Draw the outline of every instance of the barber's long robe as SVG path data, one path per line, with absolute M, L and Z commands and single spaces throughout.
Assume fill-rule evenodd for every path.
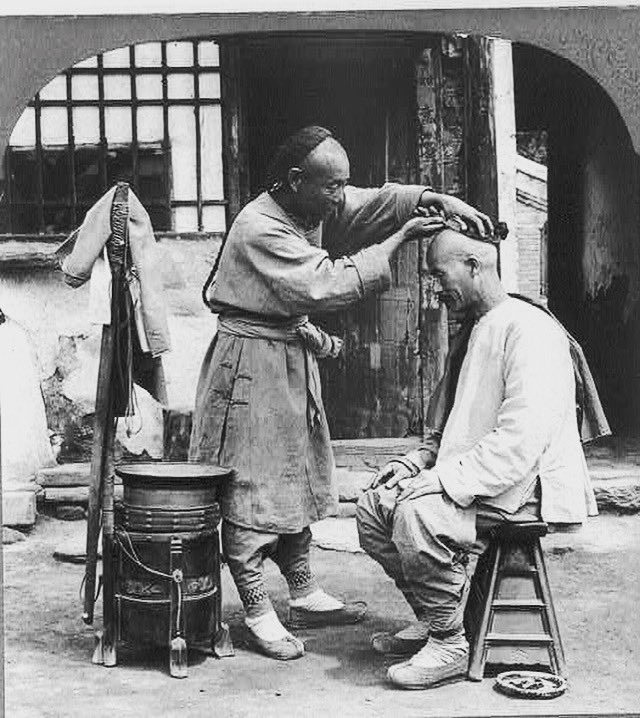
M 278 533 L 298 532 L 313 522 L 336 513 L 337 503 L 333 458 L 325 413 L 320 400 L 311 421 L 309 417 L 310 385 L 319 397 L 319 377 L 316 359 L 297 338 L 284 341 L 259 336 L 236 336 L 220 330 L 206 353 L 198 384 L 189 459 L 234 467 L 233 477 L 222 487 L 220 496 L 223 518 L 242 526 Z M 388 184 L 379 189 L 346 188 L 345 202 L 340 212 L 312 231 L 304 231 L 269 194 L 263 193 L 244 207 L 229 230 L 208 300 L 220 318 L 253 315 L 290 326 L 309 312 L 335 311 L 390 286 L 390 269 L 386 255 L 376 244 L 398 229 L 413 213 L 425 187 Z M 333 261 L 324 247 L 331 247 Z

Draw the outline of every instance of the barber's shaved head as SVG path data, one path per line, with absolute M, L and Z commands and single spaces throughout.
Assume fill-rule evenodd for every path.
M 445 228 L 434 237 L 429 246 L 427 256 L 430 274 L 438 280 L 441 286 L 439 297 L 451 310 L 478 314 L 482 312 L 489 298 L 497 296 L 503 292 L 498 273 L 498 257 L 497 248 L 492 244 L 468 237 L 450 228 Z
M 341 144 L 334 137 L 328 137 L 317 145 L 306 157 L 300 166 L 309 171 L 316 171 L 320 168 L 325 168 L 332 165 L 337 162 L 344 164 L 346 161 L 347 172 L 349 166 L 347 153 Z
M 349 179 L 350 166 L 346 151 L 329 130 L 319 126 L 310 126 L 302 129 L 287 139 L 279 149 L 273 161 L 269 175 L 269 191 L 279 204 L 305 228 L 315 227 L 338 210 L 345 200 L 345 188 Z

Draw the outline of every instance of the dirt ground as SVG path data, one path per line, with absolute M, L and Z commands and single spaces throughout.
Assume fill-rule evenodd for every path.
M 84 566 L 55 561 L 53 551 L 62 545 L 84 544 L 85 524 L 40 517 L 28 540 L 4 547 L 5 675 L 6 714 L 9 718 L 99 716 L 206 716 L 278 718 L 305 716 L 476 716 L 629 713 L 640 710 L 640 516 L 600 516 L 578 535 L 550 535 L 543 542 L 568 664 L 569 688 L 565 696 L 549 701 L 530 701 L 508 698 L 494 691 L 491 677 L 479 683 L 461 682 L 426 691 L 400 691 L 385 684 L 385 663 L 369 649 L 369 637 L 373 632 L 402 626 L 411 616 L 392 583 L 372 561 L 362 554 L 313 548 L 314 567 L 324 586 L 337 594 L 369 602 L 369 618 L 358 626 L 304 632 L 307 654 L 295 662 L 277 662 L 251 652 L 243 638 L 240 605 L 226 567 L 223 571 L 224 618 L 231 626 L 237 655 L 221 660 L 192 652 L 187 680 L 174 680 L 168 675 L 166 653 L 122 653 L 119 666 L 109 669 L 91 664 L 94 628 L 82 624 L 79 592 Z M 287 601 L 283 582 L 272 565 L 267 576 L 279 611 L 284 614 Z

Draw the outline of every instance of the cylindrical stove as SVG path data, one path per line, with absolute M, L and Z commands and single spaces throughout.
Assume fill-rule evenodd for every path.
M 120 465 L 114 469 L 123 482 L 123 499 L 114 506 L 113 577 L 113 613 L 115 618 L 116 640 L 134 646 L 163 646 L 169 648 L 171 676 L 186 677 L 186 645 L 209 647 L 215 651 L 222 631 L 221 611 L 220 555 L 218 529 L 220 514 L 216 499 L 218 484 L 231 474 L 231 470 L 217 466 L 194 463 L 149 462 Z M 227 635 L 223 643 L 229 644 Z

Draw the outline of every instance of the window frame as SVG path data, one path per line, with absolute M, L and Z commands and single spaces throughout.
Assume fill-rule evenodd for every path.
M 52 237 L 46 226 L 43 174 L 43 160 L 46 150 L 67 148 L 69 164 L 69 195 L 71 199 L 69 206 L 72 226 L 67 230 L 57 228 L 53 234 L 64 234 L 77 226 L 79 210 L 83 209 L 83 203 L 78 202 L 76 182 L 76 149 L 89 146 L 99 148 L 99 171 L 101 195 L 109 189 L 107 173 L 107 154 L 111 148 L 129 147 L 132 154 L 132 190 L 137 193 L 139 185 L 139 155 L 142 148 L 151 145 L 162 147 L 164 168 L 165 203 L 171 225 L 170 229 L 158 231 L 163 232 L 174 232 L 173 210 L 182 207 L 195 207 L 197 214 L 197 232 L 212 233 L 203 227 L 203 208 L 209 206 L 227 206 L 227 199 L 203 199 L 202 184 L 202 159 L 201 108 L 207 106 L 221 106 L 221 98 L 200 97 L 199 75 L 211 73 L 220 74 L 220 64 L 199 64 L 199 43 L 215 41 L 207 36 L 177 41 L 191 43 L 193 47 L 193 60 L 189 65 L 169 66 L 166 47 L 176 41 L 169 40 L 159 41 L 161 53 L 159 66 L 136 66 L 136 44 L 128 45 L 129 67 L 104 67 L 104 53 L 96 54 L 96 66 L 74 66 L 57 75 L 65 78 L 66 95 L 64 99 L 42 99 L 39 91 L 27 106 L 34 108 L 35 134 L 35 146 L 17 147 L 7 145 L 4 158 L 5 171 L 6 235 L 30 237 Z M 190 200 L 172 198 L 171 147 L 169 132 L 169 109 L 173 106 L 193 107 L 195 119 L 196 197 Z M 36 232 L 18 232 L 15 220 L 11 158 L 13 151 L 35 150 L 36 164 L 36 199 L 25 204 L 33 207 L 37 214 Z M 42 145 L 42 110 L 50 107 L 65 108 L 67 116 L 67 143 L 60 145 Z M 99 123 L 99 143 L 87 145 L 75 143 L 73 109 L 78 107 L 93 107 L 98 109 Z M 131 143 L 115 142 L 108 144 L 105 128 L 106 109 L 110 107 L 125 107 L 131 110 Z M 158 143 L 138 142 L 137 111 L 139 107 L 160 107 L 162 111 L 162 141 Z M 129 75 L 131 99 L 105 99 L 104 77 Z M 169 75 L 193 75 L 194 98 L 170 99 L 168 91 Z M 79 76 L 98 77 L 98 99 L 72 99 L 72 79 Z M 136 77 L 161 74 L 162 98 L 137 98 Z M 178 235 L 194 233 L 177 232 Z

